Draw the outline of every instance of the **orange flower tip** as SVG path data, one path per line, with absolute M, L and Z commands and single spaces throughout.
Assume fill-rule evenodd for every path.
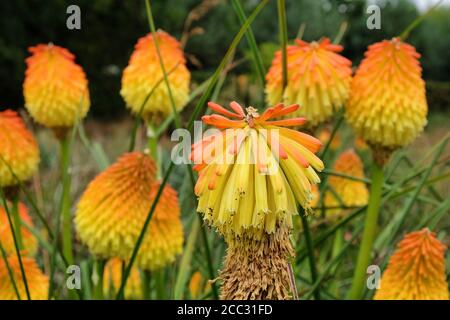
M 232 101 L 230 104 L 230 106 L 239 116 L 244 117 L 245 115 L 243 109 L 240 105 L 240 104 L 235 101 Z
M 217 104 L 213 102 L 208 102 L 208 107 L 214 111 L 230 117 L 242 119 L 243 117 L 240 115 L 232 112 Z

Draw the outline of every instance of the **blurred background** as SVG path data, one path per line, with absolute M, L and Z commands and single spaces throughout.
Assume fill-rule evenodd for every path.
M 17 108 L 23 106 L 22 86 L 28 47 L 40 43 L 52 42 L 72 51 L 88 76 L 92 102 L 90 117 L 99 120 L 119 119 L 127 114 L 124 103 L 119 93 L 122 71 L 127 64 L 131 53 L 138 38 L 148 33 L 149 29 L 146 18 L 144 2 L 140 0 L 78 0 L 54 0 L 50 1 L 30 0 L 0 1 L 0 108 Z M 398 35 L 422 12 L 437 0 L 313 0 L 287 0 L 289 39 L 294 39 L 304 24 L 303 40 L 316 40 L 324 36 L 334 39 L 343 23 L 349 24 L 341 42 L 345 47 L 344 55 L 351 59 L 356 67 L 368 45 L 374 42 Z M 228 0 L 153 0 L 157 28 L 164 29 L 183 41 L 194 83 L 201 82 L 214 71 L 239 28 L 240 23 Z M 427 83 L 429 105 L 432 110 L 448 111 L 450 102 L 450 1 L 446 1 L 413 31 L 408 39 L 422 55 L 421 61 Z M 276 1 L 272 1 L 257 18 L 252 26 L 268 67 L 278 44 L 278 35 Z M 81 8 L 81 30 L 67 30 L 66 25 L 66 7 L 75 3 Z M 238 81 L 253 81 L 252 63 L 240 63 L 229 75 L 226 86 L 236 82 L 239 75 L 249 77 Z M 368 4 L 377 4 L 381 9 L 381 30 L 369 30 L 366 26 Z M 245 59 L 248 44 L 243 40 L 235 58 Z M 259 0 L 244 0 L 243 4 L 247 15 L 257 4 Z

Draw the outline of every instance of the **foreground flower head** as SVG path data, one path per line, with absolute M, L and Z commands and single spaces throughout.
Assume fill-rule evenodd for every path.
M 3 205 L 0 205 L 0 242 L 7 255 L 14 255 L 16 254 L 13 235 L 10 227 L 7 214 L 8 214 Z M 33 234 L 24 226 L 22 224 L 21 230 L 22 244 L 24 252 L 29 256 L 33 256 L 37 252 L 38 246 L 37 240 Z M 27 209 L 23 203 L 18 203 L 18 211 L 21 221 L 32 227 L 33 227 L 33 224 Z M 10 203 L 8 203 L 8 208 L 14 228 L 14 220 L 12 216 L 13 205 Z
M 90 104 L 90 100 L 88 86 L 88 82 L 85 74 L 82 68 L 74 62 L 75 56 L 66 49 L 52 44 L 45 45 L 41 44 L 34 47 L 28 48 L 32 55 L 26 59 L 27 68 L 23 87 L 26 107 L 35 121 L 43 125 L 51 128 L 64 127 L 71 127 L 79 120 L 83 119 L 87 114 Z
M 298 110 L 298 104 L 286 107 L 282 104 L 269 108 L 261 115 L 252 107 L 248 107 L 245 112 L 237 102 L 231 102 L 231 111 L 210 101 L 209 107 L 218 113 L 202 117 L 203 122 L 224 130 L 216 130 L 214 134 L 207 136 L 192 146 L 191 159 L 196 163 L 195 170 L 199 171 L 199 178 L 195 187 L 195 193 L 199 198 L 198 211 L 204 214 L 204 218 L 219 229 L 223 234 L 235 236 L 246 232 L 261 236 L 261 232 L 273 233 L 282 221 L 292 226 L 292 215 L 297 214 L 297 202 L 306 209 L 310 208 L 311 195 L 311 185 L 321 181 L 315 170 L 319 171 L 323 169 L 323 163 L 315 154 L 321 146 L 320 140 L 308 135 L 286 127 L 302 125 L 305 121 L 304 117 L 280 120 L 274 119 Z
M 158 190 L 160 183 L 155 181 L 155 165 L 152 159 L 144 153 L 136 152 L 123 155 L 118 161 L 99 175 L 91 182 L 78 203 L 75 221 L 77 231 L 82 241 L 86 243 L 92 253 L 105 258 L 118 257 L 124 260 L 129 259 Z M 138 266 L 143 269 L 153 270 L 164 266 L 173 261 L 182 250 L 183 236 L 182 225 L 180 219 L 180 210 L 176 192 L 168 184 L 164 189 L 155 211 L 136 260 Z
M 123 260 L 116 258 L 111 258 L 106 264 L 104 270 L 103 279 L 103 283 L 104 291 L 105 295 L 111 298 L 116 296 L 121 284 L 122 276 Z M 134 265 L 131 270 L 127 283 L 125 287 L 124 295 L 125 299 L 142 299 L 142 284 L 138 268 Z
M 282 63 L 281 50 L 276 53 L 270 69 L 266 77 L 267 83 L 266 87 L 267 101 L 270 106 L 282 101 L 288 104 L 298 104 L 303 107 L 295 114 L 307 117 L 309 126 L 315 126 L 331 117 L 335 110 L 341 108 L 348 98 L 351 79 L 351 61 L 339 54 L 343 50 L 342 46 L 333 44 L 326 38 L 318 42 L 314 41 L 310 43 L 296 39 L 296 44 L 287 47 L 288 78 L 287 86 L 283 96 L 282 79 Z
M 31 300 L 46 300 L 48 297 L 48 293 L 49 281 L 47 276 L 42 273 L 34 259 L 26 257 L 21 257 L 29 291 Z M 17 295 L 10 277 L 7 265 L 3 259 L 0 259 L 0 300 L 17 300 Z M 26 291 L 22 276 L 19 262 L 16 255 L 14 255 L 7 258 L 8 264 L 12 272 L 17 289 L 22 300 L 26 300 L 27 298 Z
M 148 34 L 138 40 L 128 65 L 123 72 L 121 94 L 128 106 L 134 114 L 141 114 L 144 119 L 148 121 L 160 121 L 170 115 L 173 111 L 168 91 L 167 86 L 163 80 L 164 78 L 154 39 L 152 34 Z M 164 31 L 157 31 L 156 36 L 160 50 L 165 69 L 168 74 L 168 78 L 175 103 L 178 112 L 182 109 L 189 98 L 189 91 L 190 73 L 187 69 L 183 51 L 179 42 Z M 147 97 L 152 90 L 154 90 L 151 95 L 146 102 Z
M 419 231 L 409 233 L 400 242 L 397 249 L 391 257 L 387 268 L 382 276 L 380 286 L 375 295 L 374 299 L 379 300 L 449 300 L 448 285 L 446 281 L 445 264 L 445 260 L 444 256 L 446 248 L 436 237 L 434 233 L 425 228 Z
M 26 128 L 24 123 L 17 113 L 11 110 L 0 112 L 0 187 L 16 185 L 23 181 L 28 180 L 36 171 L 38 167 L 40 156 L 38 145 L 31 132 Z
M 365 183 L 361 181 L 354 180 L 344 177 L 331 175 L 328 179 L 329 186 L 334 191 L 327 191 L 325 198 L 325 207 L 331 207 L 344 206 L 348 207 L 357 206 L 363 206 L 368 203 L 369 193 Z M 335 163 L 333 169 L 334 172 L 361 179 L 365 178 L 363 163 L 358 155 L 351 149 L 340 154 Z M 330 216 L 338 214 L 343 210 L 339 209 L 327 209 L 326 213 Z
M 393 149 L 411 143 L 423 129 L 426 124 L 427 106 L 425 91 L 425 84 L 421 77 L 422 70 L 418 60 L 420 56 L 412 45 L 402 42 L 398 37 L 391 40 L 386 40 L 370 45 L 364 59 L 358 69 L 352 83 L 350 96 L 346 111 L 346 117 L 358 135 L 371 144 Z

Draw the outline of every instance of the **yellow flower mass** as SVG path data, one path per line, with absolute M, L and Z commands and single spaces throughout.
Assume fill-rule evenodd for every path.
M 163 80 L 163 73 L 152 34 L 140 38 L 131 57 L 128 65 L 123 72 L 121 94 L 127 105 L 134 114 L 140 114 L 145 120 L 158 122 L 163 120 L 173 112 L 167 86 Z M 165 69 L 168 74 L 168 78 L 175 103 L 177 111 L 181 111 L 185 104 L 189 98 L 189 91 L 190 73 L 187 69 L 183 51 L 179 42 L 164 31 L 158 31 L 156 35 Z M 146 100 L 147 96 L 153 91 L 152 95 Z
M 339 54 L 343 50 L 342 46 L 330 43 L 329 39 L 325 38 L 319 42 L 314 41 L 309 43 L 297 39 L 295 44 L 287 47 L 287 61 L 288 81 L 283 96 L 282 77 L 282 63 L 281 50 L 276 53 L 270 69 L 266 76 L 267 84 L 265 88 L 268 105 L 274 105 L 281 101 L 287 104 L 298 104 L 302 107 L 294 115 L 299 116 L 305 116 L 309 126 L 313 127 L 329 119 L 333 113 L 344 105 L 348 98 L 352 72 L 351 67 L 351 61 Z
M 421 77 L 422 70 L 418 60 L 420 56 L 412 45 L 402 42 L 398 37 L 391 40 L 385 40 L 371 45 L 365 54 L 365 58 L 360 65 L 352 82 L 350 97 L 346 110 L 346 118 L 358 135 L 370 144 L 394 149 L 411 143 L 422 131 L 427 122 L 427 106 L 425 90 L 425 83 Z
M 31 132 L 26 128 L 24 123 L 17 113 L 11 110 L 0 112 L 0 187 L 12 186 L 29 179 L 37 170 L 40 159 L 40 155 L 38 145 Z
M 28 287 L 30 294 L 30 298 L 33 300 L 46 300 L 48 296 L 49 281 L 47 276 L 42 273 L 34 259 L 27 257 L 21 257 L 26 277 Z M 0 300 L 16 300 L 18 299 L 6 265 L 4 260 L 0 258 Z M 21 299 L 26 300 L 27 298 L 26 291 L 20 268 L 20 265 L 16 255 L 14 255 L 7 258 L 8 264 L 12 272 L 17 289 Z
M 124 155 L 115 163 L 98 176 L 91 182 L 78 203 L 75 220 L 76 229 L 80 238 L 89 248 L 93 254 L 106 258 L 118 257 L 128 261 L 160 185 L 155 179 L 155 165 L 152 159 L 146 154 L 138 152 L 132 152 Z M 136 260 L 138 266 L 143 269 L 152 270 L 160 268 L 174 261 L 175 257 L 182 251 L 183 237 L 183 231 L 180 216 L 180 210 L 176 191 L 167 185 L 164 189 L 155 211 Z
M 74 62 L 75 56 L 66 49 L 52 44 L 47 45 L 41 44 L 34 47 L 28 48 L 32 55 L 26 59 L 27 67 L 23 87 L 25 102 L 25 106 L 35 121 L 47 127 L 53 128 L 64 127 L 71 127 L 78 121 L 84 118 L 89 110 L 90 102 L 88 83 L 86 76 L 82 68 Z
M 397 249 L 390 259 L 387 267 L 382 276 L 380 286 L 375 295 L 374 299 L 379 300 L 449 300 L 448 284 L 446 280 L 445 265 L 445 255 L 446 246 L 439 241 L 434 233 L 425 228 L 419 231 L 409 233 L 399 243 Z
M 314 137 L 285 127 L 303 125 L 305 118 L 297 118 L 278 120 L 274 119 L 298 110 L 298 104 L 286 107 L 282 104 L 269 108 L 261 115 L 251 106 L 245 110 L 236 102 L 230 103 L 231 111 L 210 101 L 209 108 L 220 114 L 207 115 L 202 118 L 203 122 L 221 129 L 197 142 L 192 147 L 191 159 L 196 163 L 195 170 L 199 171 L 199 178 L 195 187 L 195 192 L 199 199 L 197 210 L 204 214 L 204 218 L 222 233 L 233 237 L 248 233 L 260 237 L 262 232 L 273 233 L 282 222 L 292 227 L 292 215 L 297 214 L 297 202 L 308 210 L 312 198 L 311 185 L 321 182 L 316 172 L 323 170 L 323 163 L 315 154 L 321 146 L 320 141 Z

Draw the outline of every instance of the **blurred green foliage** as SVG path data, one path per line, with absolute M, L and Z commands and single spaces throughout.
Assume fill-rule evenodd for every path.
M 52 42 L 67 48 L 77 56 L 77 61 L 85 70 L 89 79 L 92 104 L 91 115 L 103 119 L 120 116 L 125 110 L 123 101 L 119 94 L 122 70 L 126 65 L 137 39 L 148 32 L 144 2 L 140 0 L 81 0 L 77 1 L 61 0 L 44 1 L 36 0 L 0 1 L 0 108 L 17 108 L 23 105 L 22 86 L 28 47 L 40 43 Z M 341 41 L 345 48 L 344 54 L 356 64 L 360 61 L 367 46 L 371 43 L 398 35 L 419 15 L 417 8 L 409 0 L 393 0 L 375 1 L 381 6 L 381 30 L 369 30 L 366 26 L 367 14 L 365 0 L 286 0 L 289 39 L 295 38 L 302 23 L 306 26 L 303 39 L 314 40 L 324 36 L 334 39 L 344 21 L 348 22 L 348 29 Z M 219 62 L 239 27 L 239 22 L 229 2 L 224 0 L 153 0 L 156 25 L 180 39 L 183 34 L 186 18 L 190 23 L 189 30 L 195 31 L 190 37 L 185 48 L 194 80 L 202 80 Z M 425 79 L 450 82 L 450 8 L 444 7 L 436 10 L 413 32 L 408 40 L 421 52 Z M 277 47 L 278 35 L 276 13 L 276 2 L 272 1 L 257 18 L 252 26 L 257 41 L 260 45 L 265 63 L 269 65 L 274 51 Z M 75 3 L 81 7 L 81 30 L 67 30 L 66 25 L 66 7 Z M 437 85 L 440 89 L 433 92 L 432 102 L 448 109 L 448 85 Z M 252 72 L 252 63 L 244 63 L 233 71 L 238 74 Z M 258 4 L 259 0 L 241 0 L 247 14 Z M 246 56 L 247 45 L 243 40 L 236 58 Z

